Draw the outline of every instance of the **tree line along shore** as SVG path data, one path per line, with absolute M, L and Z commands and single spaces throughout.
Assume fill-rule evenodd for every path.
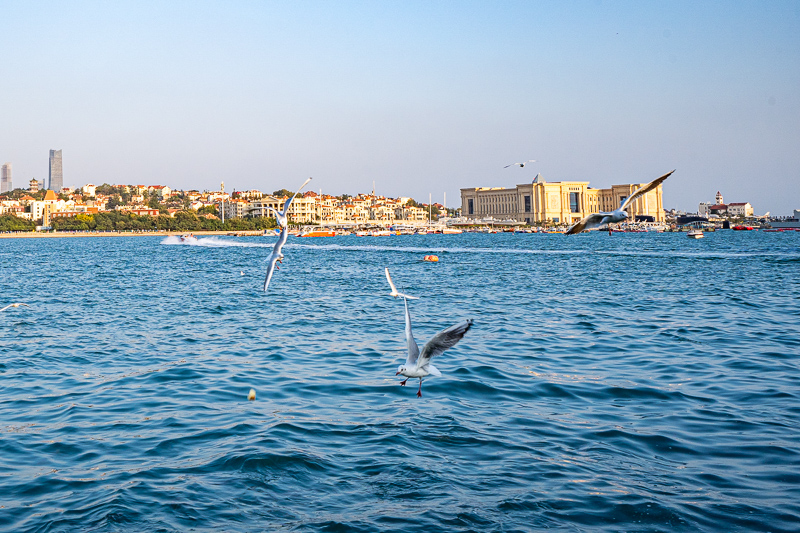
M 230 219 L 223 222 L 216 218 L 207 218 L 190 211 L 182 211 L 175 213 L 174 217 L 164 214 L 154 216 L 115 211 L 93 213 L 88 213 L 66 218 L 53 218 L 52 229 L 56 232 L 159 232 L 221 232 L 260 231 L 273 228 L 277 226 L 274 218 L 266 217 L 238 218 Z M 23 219 L 11 214 L 0 215 L 0 232 L 35 232 L 36 225 L 34 221 Z

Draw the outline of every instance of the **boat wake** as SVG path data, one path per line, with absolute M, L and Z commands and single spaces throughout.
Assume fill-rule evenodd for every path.
M 254 248 L 265 247 L 270 248 L 274 246 L 274 242 L 270 241 L 263 243 L 242 242 L 238 241 L 223 239 L 215 236 L 198 238 L 192 238 L 184 240 L 179 236 L 169 236 L 160 242 L 163 245 L 177 245 L 222 248 L 230 247 L 247 248 Z

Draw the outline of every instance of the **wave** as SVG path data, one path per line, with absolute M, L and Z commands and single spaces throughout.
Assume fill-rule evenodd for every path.
M 249 248 L 270 248 L 274 246 L 273 242 L 261 243 L 255 243 L 229 240 L 214 236 L 208 237 L 198 237 L 193 239 L 183 240 L 178 236 L 169 236 L 162 240 L 160 244 L 165 245 L 176 245 L 200 247 L 225 248 L 226 247 Z

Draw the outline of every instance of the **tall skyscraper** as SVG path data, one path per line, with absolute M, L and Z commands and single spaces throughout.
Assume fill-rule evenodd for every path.
M 12 164 L 8 162 L 4 164 L 0 170 L 0 193 L 4 192 L 8 192 L 13 190 L 12 181 Z
M 50 150 L 49 169 L 49 179 L 47 188 L 59 193 L 63 186 L 62 154 L 62 150 Z

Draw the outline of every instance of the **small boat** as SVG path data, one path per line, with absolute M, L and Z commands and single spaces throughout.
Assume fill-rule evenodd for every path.
M 732 227 L 733 230 L 740 231 L 747 231 L 754 230 L 755 228 L 751 226 L 739 225 L 737 225 Z
M 687 234 L 687 237 L 695 239 L 704 238 L 704 234 L 702 230 L 698 229 L 692 229 L 694 230 L 690 230 Z
M 198 239 L 194 236 L 191 234 L 187 234 L 189 235 L 180 235 L 179 239 L 181 243 L 192 243 L 197 242 Z
M 332 237 L 336 236 L 336 232 L 329 230 L 314 230 L 305 232 L 297 236 L 301 237 Z

